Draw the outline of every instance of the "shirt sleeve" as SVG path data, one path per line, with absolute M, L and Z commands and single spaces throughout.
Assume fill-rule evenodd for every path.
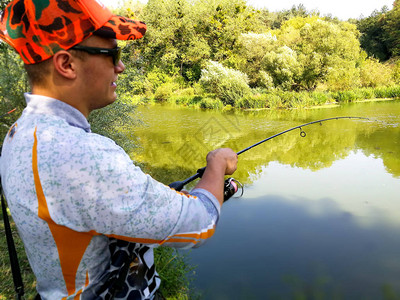
M 153 246 L 165 245 L 180 248 L 198 247 L 214 234 L 220 211 L 220 206 L 216 198 L 206 190 L 196 189 L 189 195 L 180 193 L 157 181 L 135 166 L 127 154 L 111 140 L 95 134 L 80 133 L 74 139 L 60 136 L 52 136 L 52 140 L 41 134 L 38 130 L 38 170 L 52 221 L 59 225 L 66 226 L 76 231 L 93 233 Z

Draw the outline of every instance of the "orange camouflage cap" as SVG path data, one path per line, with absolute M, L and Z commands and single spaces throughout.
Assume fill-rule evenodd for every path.
M 146 31 L 146 25 L 142 22 L 115 15 L 98 0 L 13 0 L 6 7 L 0 17 L 0 38 L 13 47 L 20 55 L 25 64 L 33 64 L 41 62 L 49 58 L 62 49 L 66 50 L 81 42 L 93 34 L 108 38 L 123 40 L 133 40 L 142 38 Z

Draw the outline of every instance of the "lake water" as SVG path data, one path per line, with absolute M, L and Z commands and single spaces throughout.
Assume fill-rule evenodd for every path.
M 206 245 L 189 253 L 189 262 L 197 266 L 193 284 L 205 299 L 400 299 L 400 101 L 384 101 L 353 104 L 324 109 L 280 111 L 224 112 L 206 111 L 158 106 L 140 107 L 138 113 L 144 124 L 134 131 L 142 148 L 131 154 L 145 171 L 166 184 L 189 177 L 205 164 L 205 154 L 216 147 L 229 147 L 238 151 L 286 129 L 315 120 L 339 116 L 354 116 L 367 117 L 372 120 L 335 120 L 302 128 L 307 136 L 301 138 L 299 129 L 273 139 L 240 155 L 238 169 L 234 177 L 244 184 L 244 197 L 229 200 L 223 207 L 221 216 L 215 235 Z

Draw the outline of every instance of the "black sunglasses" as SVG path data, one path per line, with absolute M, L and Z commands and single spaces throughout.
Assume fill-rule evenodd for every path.
M 121 47 L 109 48 L 104 48 L 90 47 L 77 45 L 70 48 L 70 49 L 82 51 L 86 52 L 90 54 L 103 54 L 112 57 L 114 66 L 117 66 L 121 58 Z

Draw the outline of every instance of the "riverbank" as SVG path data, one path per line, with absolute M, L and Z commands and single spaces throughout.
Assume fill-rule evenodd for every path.
M 289 92 L 278 90 L 253 90 L 251 94 L 239 99 L 231 104 L 226 105 L 213 94 L 195 93 L 195 89 L 191 88 L 166 92 L 161 96 L 156 94 L 148 96 L 144 95 L 126 96 L 122 97 L 136 105 L 143 105 L 155 103 L 161 103 L 203 109 L 229 110 L 234 108 L 239 109 L 288 109 L 305 108 L 326 107 L 338 105 L 345 103 L 371 101 L 394 99 L 400 98 L 400 86 L 392 86 L 390 87 L 368 88 L 362 88 L 345 91 L 315 91 Z

